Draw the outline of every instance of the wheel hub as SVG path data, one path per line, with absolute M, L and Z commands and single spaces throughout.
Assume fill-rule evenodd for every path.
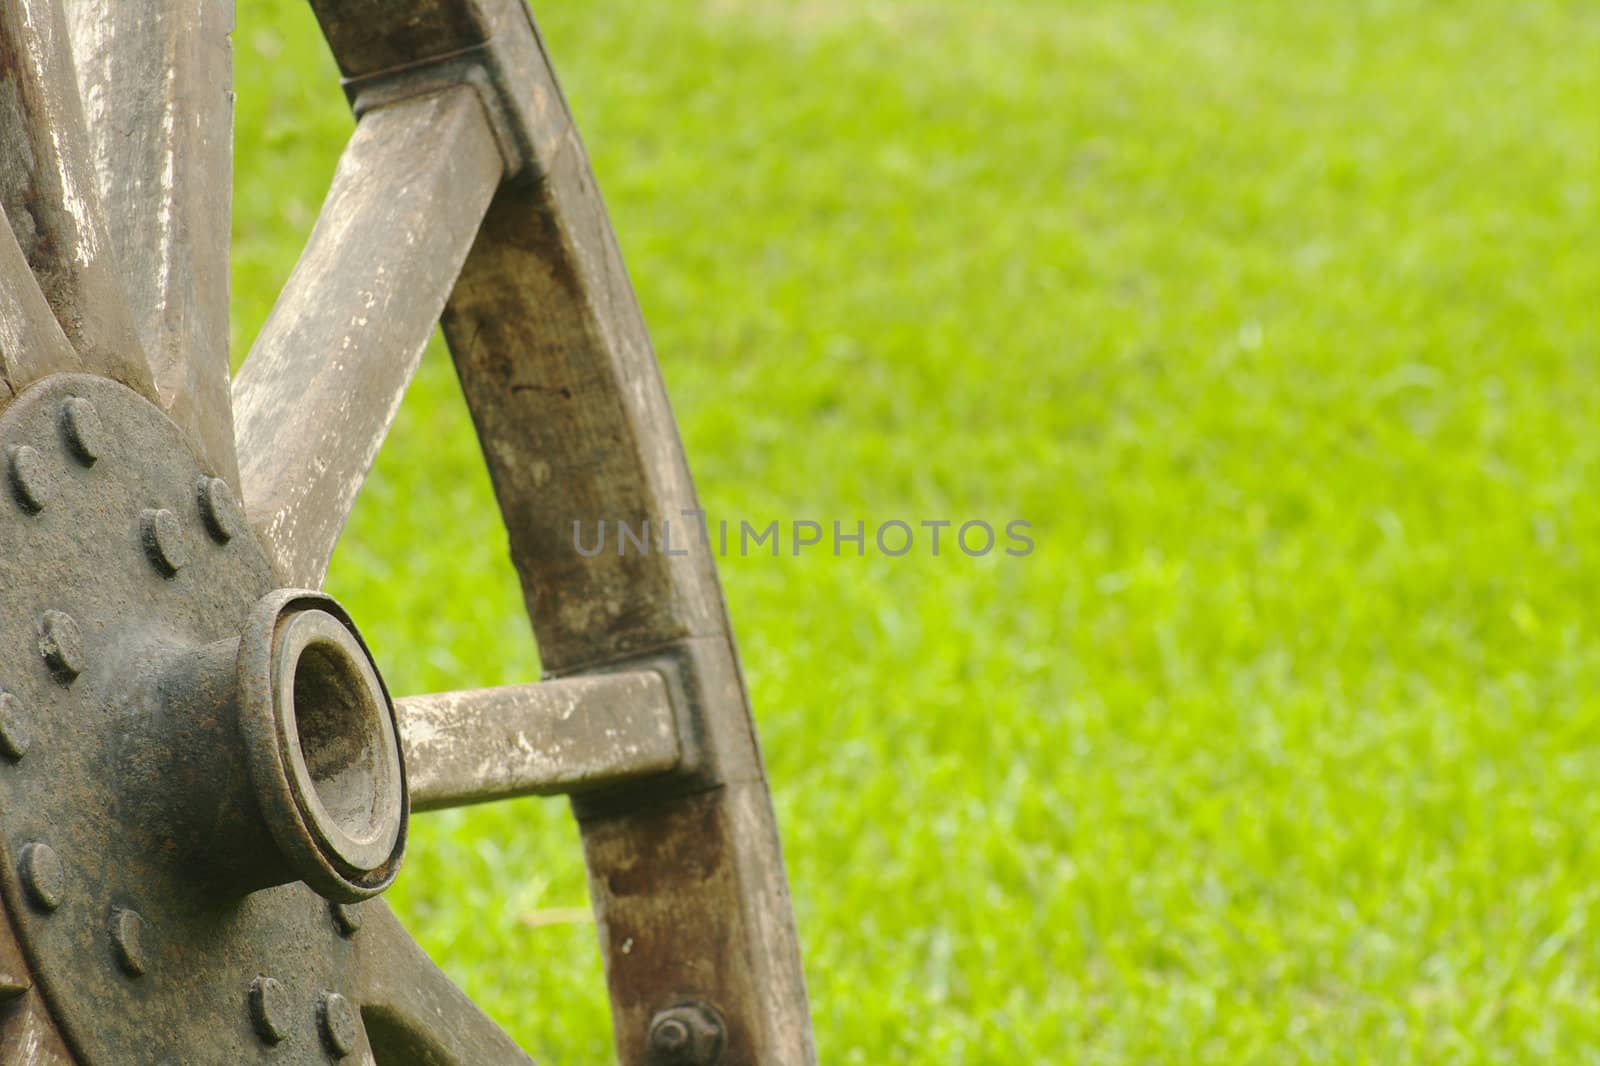
M 336 908 L 374 895 L 394 880 L 404 851 L 409 808 L 392 702 L 353 623 L 335 601 L 318 593 L 274 589 L 270 569 L 227 485 L 203 471 L 178 428 L 145 399 L 106 379 L 63 375 L 30 386 L 0 417 L 4 483 L 0 498 L 0 888 L 34 974 L 65 1034 L 85 1060 L 104 1063 L 327 1062 L 358 1052 L 359 1028 L 342 993 L 350 972 L 349 916 Z

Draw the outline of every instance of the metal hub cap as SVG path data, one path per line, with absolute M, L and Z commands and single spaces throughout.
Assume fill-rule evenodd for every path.
M 252 611 L 236 655 L 238 708 L 257 800 L 276 841 L 294 874 L 329 899 L 349 903 L 377 893 L 393 881 L 403 850 L 407 797 L 392 704 L 363 643 L 340 608 L 324 595 L 282 589 L 263 598 Z
M 353 903 L 389 886 L 404 856 L 409 808 L 393 704 L 348 614 L 321 593 L 278 589 L 227 485 L 203 471 L 180 430 L 149 402 L 107 379 L 62 375 L 30 386 L 0 417 L 7 490 L 0 503 L 0 802 L 0 886 L 41 989 L 85 1057 L 95 1062 L 329 1062 L 357 1053 L 364 1039 L 342 992 L 349 979 L 350 941 L 326 902 Z

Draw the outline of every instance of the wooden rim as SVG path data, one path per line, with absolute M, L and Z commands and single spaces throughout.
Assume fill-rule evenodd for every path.
M 580 138 L 522 0 L 311 0 L 359 117 L 307 246 L 236 380 L 228 378 L 227 275 L 231 174 L 231 5 L 191 0 L 17 0 L 0 7 L 1 141 L 0 224 L 0 406 L 34 382 L 67 371 L 114 378 L 153 401 L 179 426 L 217 485 L 232 485 L 281 585 L 315 589 L 435 324 L 442 323 L 487 461 L 547 673 L 544 684 L 399 701 L 402 738 L 421 809 L 530 793 L 574 793 L 606 967 L 619 1057 L 628 1066 L 692 1055 L 734 1063 L 815 1062 L 788 892 L 768 790 L 723 598 L 710 551 L 580 554 L 570 536 L 575 520 L 658 529 L 698 512 L 694 490 L 646 330 Z M 503 1035 L 430 963 L 384 907 L 368 905 L 371 917 L 351 940 L 362 979 L 353 995 L 376 1063 L 526 1061 Z M 73 1062 L 9 928 L 0 926 L 0 1062 Z M 558 730 L 548 709 L 557 698 L 627 728 Z M 325 1037 L 338 1045 L 346 1014 L 324 1005 Z M 517 762 L 506 753 L 513 738 L 542 756 Z

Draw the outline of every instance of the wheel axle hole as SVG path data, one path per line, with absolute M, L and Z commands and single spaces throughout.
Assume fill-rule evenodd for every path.
M 343 648 L 331 643 L 316 642 L 306 645 L 293 667 L 292 693 L 297 740 L 308 776 L 324 809 L 340 830 L 357 841 L 369 841 L 382 834 L 383 798 L 388 786 L 382 730 L 387 727 L 385 712 L 372 691 L 365 673 Z

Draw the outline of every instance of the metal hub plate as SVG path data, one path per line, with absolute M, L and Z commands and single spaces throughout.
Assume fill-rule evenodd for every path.
M 351 966 L 351 947 L 334 908 L 301 883 L 240 895 L 210 888 L 147 808 L 173 768 L 142 742 L 154 705 L 147 664 L 174 650 L 196 649 L 238 635 L 252 605 L 273 586 L 270 569 L 230 492 L 201 468 L 178 428 L 145 399 L 106 379 L 63 374 L 34 384 L 0 415 L 0 759 L 0 891 L 46 1002 L 82 1061 L 103 1064 L 321 1063 L 371 1060 L 341 992 Z

